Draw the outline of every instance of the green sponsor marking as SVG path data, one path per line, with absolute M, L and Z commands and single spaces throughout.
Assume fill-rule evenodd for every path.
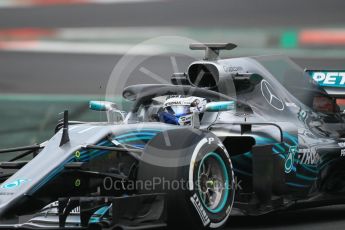
M 74 185 L 76 186 L 74 187 L 79 187 L 81 184 L 81 180 L 80 179 L 76 179 Z
M 298 35 L 297 31 L 292 30 L 290 31 L 286 31 L 282 33 L 280 41 L 280 47 L 283 48 L 289 49 L 292 48 L 297 48 L 298 44 Z
M 77 151 L 75 152 L 75 156 L 78 160 L 79 159 L 81 155 L 80 152 L 81 151 Z

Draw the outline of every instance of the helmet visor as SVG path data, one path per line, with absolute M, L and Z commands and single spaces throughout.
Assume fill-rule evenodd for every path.
M 170 113 L 176 115 L 174 116 L 179 116 L 187 114 L 190 114 L 191 113 L 190 108 L 190 106 L 176 105 L 172 106 L 170 106 L 166 107 L 166 110 Z

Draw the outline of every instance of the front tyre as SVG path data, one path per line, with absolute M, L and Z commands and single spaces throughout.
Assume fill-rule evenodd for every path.
M 234 200 L 234 177 L 232 165 L 229 155 L 220 140 L 214 135 L 210 133 L 188 129 L 167 130 L 165 134 L 156 136 L 148 145 L 145 150 L 142 161 L 139 166 L 138 180 L 151 180 L 154 178 L 161 177 L 165 184 L 156 186 L 154 191 L 141 190 L 140 193 L 162 192 L 167 193 L 168 201 L 168 226 L 174 228 L 181 225 L 201 229 L 216 229 L 224 226 L 230 214 Z M 172 189 L 172 186 L 167 186 L 167 181 L 171 183 L 185 181 L 187 186 L 182 186 L 176 189 Z M 166 142 L 166 136 L 170 137 L 170 141 L 169 146 Z

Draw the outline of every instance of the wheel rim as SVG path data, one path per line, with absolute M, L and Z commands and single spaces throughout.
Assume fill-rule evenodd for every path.
M 198 187 L 199 195 L 204 206 L 209 212 L 213 213 L 217 213 L 223 210 L 228 198 L 229 192 L 229 178 L 227 169 L 225 164 L 222 158 L 217 153 L 211 152 L 204 156 L 200 163 L 198 171 Z

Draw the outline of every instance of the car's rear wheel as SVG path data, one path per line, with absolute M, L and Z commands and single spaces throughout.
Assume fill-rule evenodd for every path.
M 224 226 L 230 214 L 234 200 L 234 178 L 232 165 L 229 155 L 219 139 L 214 135 L 210 133 L 188 129 L 177 129 L 168 131 L 158 135 L 151 141 L 145 149 L 142 162 L 139 164 L 138 176 L 139 181 L 156 180 L 161 177 L 162 184 L 156 184 L 153 190 L 139 188 L 139 193 L 146 193 L 163 192 L 167 194 L 168 202 L 168 227 L 185 226 L 201 229 L 207 228 L 214 229 L 219 228 Z M 179 185 L 179 187 L 173 186 L 174 183 Z M 169 138 L 169 143 L 166 142 L 167 138 Z

